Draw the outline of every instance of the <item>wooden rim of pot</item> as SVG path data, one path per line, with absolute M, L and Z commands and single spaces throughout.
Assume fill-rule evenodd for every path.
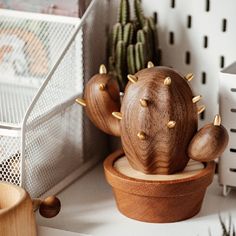
M 137 179 L 126 176 L 118 171 L 114 168 L 114 164 L 116 160 L 125 155 L 123 150 L 121 149 L 109 155 L 104 162 L 104 167 L 106 178 L 109 184 L 113 187 L 125 192 L 139 195 L 143 196 L 164 197 L 173 197 L 186 195 L 191 194 L 194 192 L 203 191 L 211 184 L 214 175 L 215 167 L 215 162 L 213 161 L 205 163 L 205 168 L 201 170 L 195 175 L 188 178 L 179 179 L 173 180 L 157 181 Z

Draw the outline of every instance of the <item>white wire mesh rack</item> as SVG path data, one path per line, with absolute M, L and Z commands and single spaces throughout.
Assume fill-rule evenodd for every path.
M 97 160 L 104 143 L 102 137 L 97 144 L 101 146 L 96 149 L 96 145 L 86 155 L 84 150 L 88 150 L 87 146 L 92 142 L 90 133 L 94 131 L 94 139 L 98 133 L 84 118 L 83 111 L 74 101 L 82 93 L 84 81 L 88 77 L 84 75 L 85 64 L 84 66 L 86 50 L 83 49 L 84 29 L 92 26 L 87 23 L 95 19 L 94 8 L 99 6 L 98 1 L 93 0 L 82 18 L 83 19 L 13 11 L 0 9 L 0 180 L 23 186 L 34 197 L 38 197 L 53 188 L 58 191 L 92 165 L 96 160 L 88 160 L 88 154 L 92 158 L 97 154 Z M 84 123 L 86 123 L 86 131 L 84 132 Z M 87 62 L 86 67 L 92 66 Z M 104 32 L 100 28 L 100 34 Z M 90 68 L 91 73 L 95 72 Z

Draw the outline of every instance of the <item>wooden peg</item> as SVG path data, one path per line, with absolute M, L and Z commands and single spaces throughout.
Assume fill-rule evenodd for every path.
M 43 200 L 41 199 L 33 199 L 33 209 L 36 210 L 39 208 L 39 211 L 42 216 L 46 218 L 51 218 L 55 216 L 60 212 L 61 206 L 60 200 L 56 197 L 54 196 L 50 196 Z
M 106 89 L 106 84 L 102 83 L 100 85 L 99 83 L 99 88 L 102 92 L 103 91 Z
M 200 114 L 207 108 L 203 105 L 199 107 L 198 108 L 198 114 Z
M 171 78 L 170 77 L 166 77 L 164 81 L 164 85 L 165 85 L 169 86 L 171 83 Z
M 112 112 L 112 115 L 116 118 L 120 120 L 122 119 L 122 113 L 118 112 Z
M 190 73 L 186 75 L 185 78 L 188 82 L 192 80 L 194 77 L 193 73 Z
M 76 104 L 77 102 L 78 104 L 83 106 L 86 107 L 86 103 L 84 99 L 80 98 L 77 98 L 76 100 Z
M 148 105 L 148 100 L 144 99 L 140 99 L 140 103 L 142 107 L 147 107 Z
M 202 97 L 203 96 L 200 95 L 193 97 L 192 100 L 193 103 L 196 103 L 200 101 Z
M 101 64 L 99 68 L 99 74 L 107 74 L 107 70 L 104 64 Z
M 175 127 L 176 123 L 175 121 L 170 121 L 167 123 L 167 127 L 170 129 Z
M 140 140 L 145 140 L 146 138 L 146 134 L 144 132 L 140 131 L 140 133 L 139 131 L 137 135 Z
M 127 77 L 129 80 L 130 81 L 133 83 L 136 83 L 138 80 L 137 76 L 129 74 Z
M 147 65 L 147 68 L 151 68 L 155 66 L 154 65 L 152 61 L 149 61 Z
M 221 124 L 221 118 L 219 114 L 217 114 L 214 119 L 214 123 L 213 121 L 214 126 L 220 126 Z

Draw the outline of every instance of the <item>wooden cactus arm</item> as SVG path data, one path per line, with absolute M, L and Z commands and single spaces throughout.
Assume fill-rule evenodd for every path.
M 120 136 L 120 124 L 121 114 L 119 113 L 121 105 L 120 104 L 119 87 L 117 81 L 108 74 L 104 65 L 101 65 L 100 68 L 99 73 L 92 77 L 85 87 L 84 99 L 77 98 L 76 102 L 85 107 L 86 114 L 89 118 L 94 124 L 94 125 L 100 129 L 104 132 L 116 136 Z
M 188 147 L 188 154 L 190 158 L 196 160 L 196 161 L 207 162 L 213 160 L 217 158 L 222 154 L 226 147 L 228 143 L 228 139 L 229 139 L 227 131 L 221 124 L 221 119 L 219 115 L 216 115 L 213 123 L 212 124 L 208 124 L 206 125 L 198 131 L 191 141 Z

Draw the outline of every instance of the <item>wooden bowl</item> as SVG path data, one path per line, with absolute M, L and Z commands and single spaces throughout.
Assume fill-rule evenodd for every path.
M 0 182 L 0 235 L 9 236 L 36 236 L 36 226 L 34 214 L 33 209 L 32 202 L 28 194 L 25 190 L 21 188 L 4 182 Z
M 201 207 L 207 187 L 211 184 L 214 175 L 215 167 L 215 162 L 204 163 L 202 169 L 182 172 L 174 175 L 161 175 L 157 176 L 151 175 L 146 175 L 137 171 L 133 170 L 129 173 L 130 167 L 127 161 L 122 161 L 123 165 L 119 169 L 117 164 L 120 159 L 125 157 L 123 150 L 118 150 L 107 157 L 107 158 L 104 162 L 105 175 L 108 183 L 112 186 L 116 201 L 119 211 L 128 217 L 134 219 L 147 222 L 160 223 L 174 222 L 187 219 L 195 215 L 200 211 Z

